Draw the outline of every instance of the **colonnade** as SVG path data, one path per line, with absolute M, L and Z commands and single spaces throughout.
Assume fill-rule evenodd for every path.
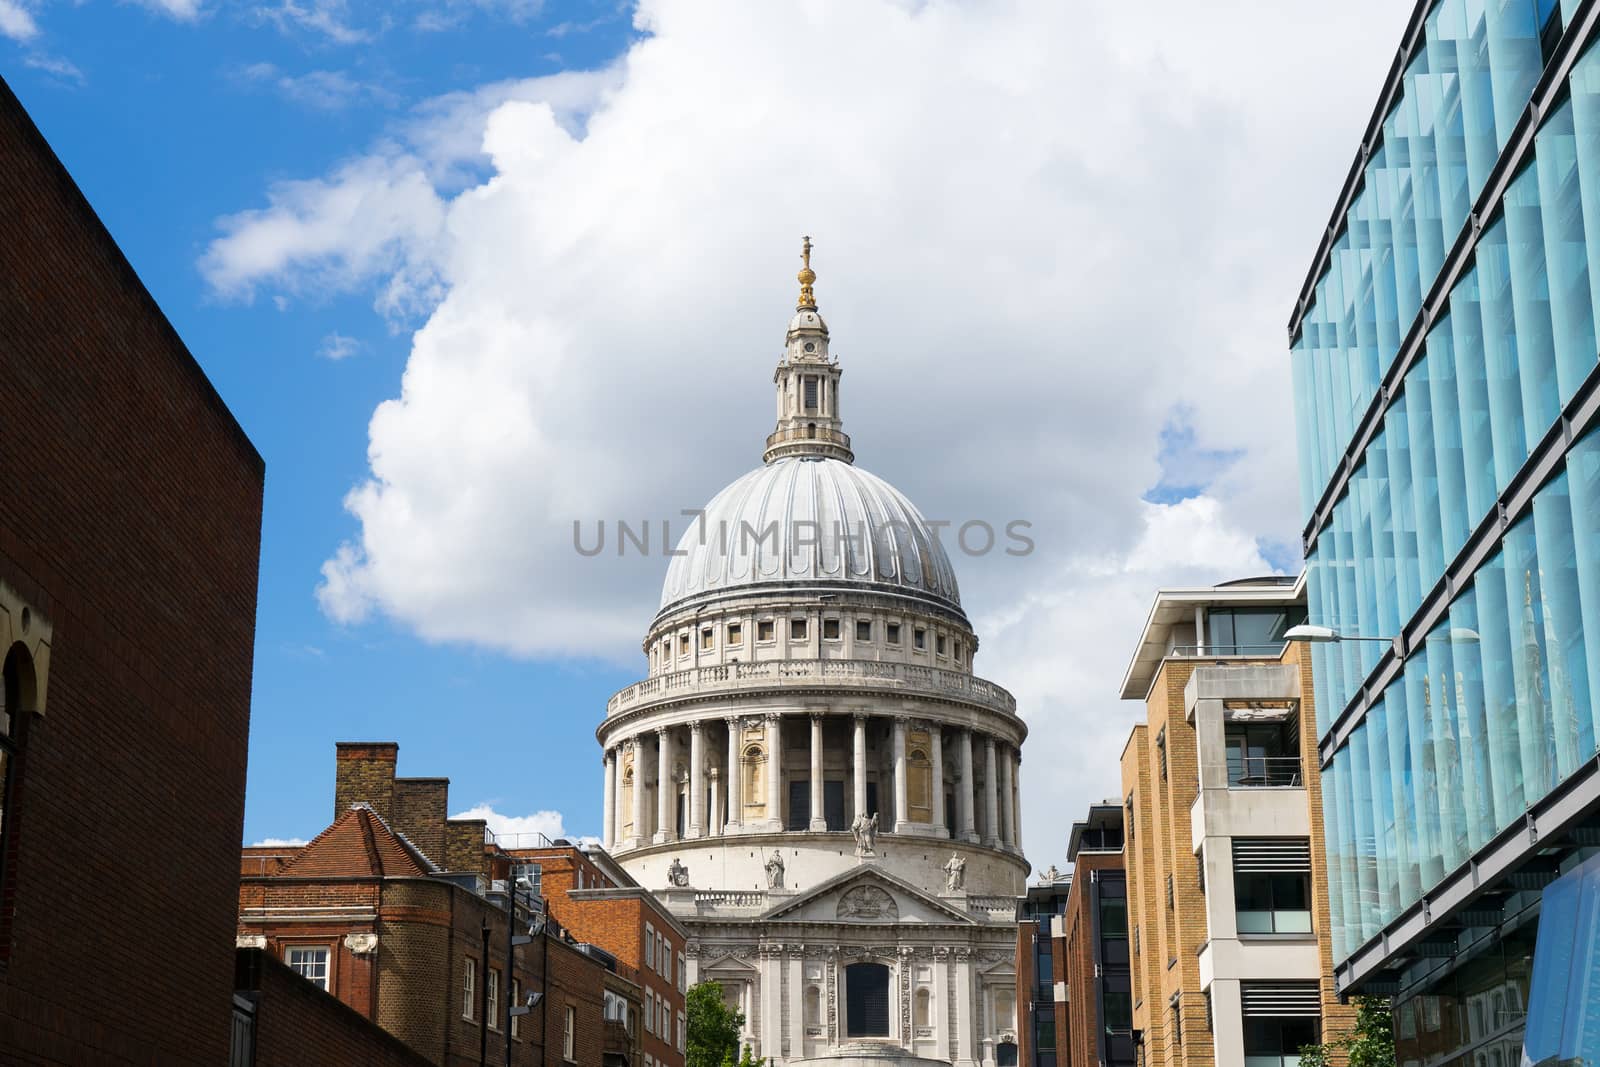
M 733 715 L 647 729 L 613 742 L 604 753 L 603 841 L 608 850 L 623 851 L 648 845 L 749 833 L 848 830 L 858 814 L 879 814 L 881 833 L 942 837 L 1010 850 L 1020 849 L 1020 751 L 1009 740 L 991 733 L 914 717 L 816 711 Z

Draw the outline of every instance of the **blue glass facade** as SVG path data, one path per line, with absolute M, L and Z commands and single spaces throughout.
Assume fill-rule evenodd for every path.
M 1403 637 L 1403 658 L 1381 641 L 1342 641 L 1314 646 L 1316 698 L 1323 717 L 1324 794 L 1335 961 L 1359 952 L 1597 755 L 1600 686 L 1600 432 L 1587 412 L 1595 390 L 1600 299 L 1600 48 L 1589 47 L 1595 3 L 1568 0 L 1440 0 L 1428 7 L 1323 267 L 1298 311 L 1292 342 L 1310 621 L 1349 635 Z

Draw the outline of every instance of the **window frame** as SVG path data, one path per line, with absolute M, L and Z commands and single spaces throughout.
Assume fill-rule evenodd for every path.
M 304 944 L 287 944 L 283 946 L 283 962 L 301 977 L 325 992 L 331 992 L 333 981 L 333 953 L 332 946 L 326 943 L 306 943 Z M 307 974 L 291 958 L 293 954 L 302 952 L 321 953 L 322 976 L 320 980 Z
M 465 956 L 464 961 L 462 992 L 463 1001 L 462 1006 L 462 1018 L 468 1022 L 477 1022 L 477 961 L 475 957 Z

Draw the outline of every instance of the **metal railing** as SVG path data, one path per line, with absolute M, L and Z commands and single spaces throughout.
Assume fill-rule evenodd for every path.
M 1303 784 L 1301 756 L 1249 756 L 1245 757 L 1230 757 L 1228 764 L 1230 787 L 1237 788 L 1270 787 L 1298 787 Z
M 1287 645 L 1284 640 L 1276 643 L 1258 644 L 1233 644 L 1175 645 L 1169 654 L 1175 658 L 1201 658 L 1220 657 L 1265 658 L 1276 659 L 1281 657 Z
M 647 678 L 622 689 L 608 700 L 607 717 L 681 696 L 741 690 L 800 688 L 822 683 L 943 696 L 957 696 L 1010 715 L 1015 715 L 1016 699 L 1000 685 L 963 672 L 911 664 L 870 660 L 813 659 L 742 662 L 695 668 Z

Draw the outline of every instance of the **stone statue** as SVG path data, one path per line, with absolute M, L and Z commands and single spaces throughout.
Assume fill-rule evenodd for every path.
M 669 887 L 689 887 L 689 869 L 676 856 L 670 864 L 667 872 Z
M 946 877 L 946 891 L 952 893 L 964 890 L 964 876 L 966 861 L 958 854 L 953 852 L 950 858 L 943 867 Z
M 765 865 L 769 890 L 780 890 L 784 888 L 785 863 L 779 851 L 775 848 Z
M 1060 873 L 1054 865 L 1050 865 L 1045 871 L 1041 872 L 1039 879 L 1039 884 L 1051 884 L 1061 879 Z
M 856 843 L 856 856 L 861 857 L 868 857 L 875 856 L 875 842 L 878 829 L 878 814 L 874 813 L 870 818 L 863 813 L 858 813 L 852 824 L 852 830 Z

